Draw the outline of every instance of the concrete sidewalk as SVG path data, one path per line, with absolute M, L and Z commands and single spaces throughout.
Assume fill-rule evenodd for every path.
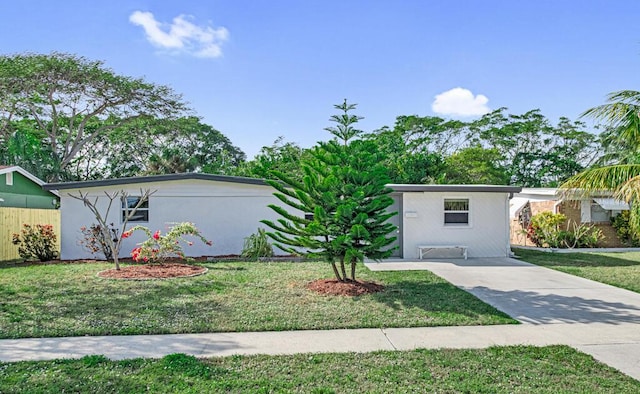
M 41 360 L 60 358 L 75 358 L 93 354 L 102 354 L 111 359 L 120 359 L 140 357 L 160 357 L 173 353 L 185 353 L 200 357 L 212 357 L 239 354 L 288 354 L 314 352 L 365 352 L 379 350 L 407 350 L 419 348 L 481 348 L 496 345 L 539 345 L 566 344 L 583 351 L 633 377 L 640 380 L 640 294 L 635 293 L 510 259 L 472 259 L 460 260 L 413 262 L 403 261 L 365 264 L 372 270 L 429 270 L 521 321 L 523 325 L 416 328 L 405 328 L 271 332 L 86 337 L 0 340 L 0 361 Z
M 574 324 L 514 325 L 451 327 L 370 329 L 309 331 L 228 333 L 157 335 L 113 336 L 0 340 L 0 361 L 45 360 L 61 358 L 78 358 L 86 355 L 101 354 L 113 360 L 142 357 L 157 358 L 174 353 L 183 353 L 201 357 L 216 357 L 233 355 L 268 354 L 276 355 L 315 352 L 366 352 L 380 350 L 408 350 L 420 348 L 483 348 L 496 345 L 543 345 L 566 344 L 583 351 L 633 377 L 640 380 L 640 366 L 637 361 L 640 350 L 640 331 L 637 325 L 628 323 L 615 325 L 602 323 L 584 324 Z

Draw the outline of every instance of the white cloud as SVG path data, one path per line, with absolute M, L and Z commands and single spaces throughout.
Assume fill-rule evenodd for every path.
M 180 15 L 174 18 L 171 24 L 163 23 L 159 23 L 151 12 L 136 11 L 130 15 L 129 20 L 132 24 L 140 26 L 144 29 L 147 40 L 155 46 L 173 53 L 187 53 L 197 57 L 212 58 L 222 56 L 221 44 L 228 39 L 229 34 L 227 29 L 223 27 L 215 28 L 208 26 L 199 26 L 192 23 L 193 17 L 185 15 Z
M 489 101 L 486 96 L 479 94 L 474 97 L 473 93 L 470 90 L 459 87 L 457 87 L 436 95 L 432 107 L 433 112 L 446 115 L 471 116 L 482 115 L 490 112 L 490 108 L 486 105 Z

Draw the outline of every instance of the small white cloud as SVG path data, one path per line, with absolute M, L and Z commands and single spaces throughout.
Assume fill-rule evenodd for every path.
M 487 104 L 489 100 L 486 96 L 479 94 L 474 97 L 473 93 L 467 89 L 457 87 L 436 95 L 432 107 L 433 112 L 446 115 L 471 116 L 483 115 L 491 111 Z
M 229 34 L 227 29 L 223 27 L 215 28 L 208 26 L 198 26 L 192 23 L 193 17 L 184 15 L 180 15 L 174 18 L 171 24 L 161 23 L 157 21 L 151 12 L 135 11 L 130 15 L 129 19 L 132 24 L 140 26 L 144 29 L 147 40 L 155 46 L 170 52 L 179 53 L 187 53 L 198 57 L 211 58 L 222 56 L 221 44 L 228 39 Z

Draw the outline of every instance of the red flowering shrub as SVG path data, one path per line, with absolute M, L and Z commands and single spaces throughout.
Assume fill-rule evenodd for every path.
M 93 224 L 88 227 L 82 226 L 80 230 L 82 237 L 78 242 L 83 248 L 93 254 L 93 255 L 102 254 L 106 260 L 113 260 L 113 252 L 111 249 L 110 243 L 106 236 L 110 237 L 113 239 L 118 239 L 118 231 L 114 226 L 112 222 L 105 232 L 99 224 Z
M 193 223 L 186 222 L 179 223 L 171 227 L 168 232 L 164 235 L 158 230 L 152 234 L 150 230 L 143 226 L 136 226 L 127 231 L 122 234 L 122 238 L 126 238 L 139 229 L 147 234 L 148 239 L 141 243 L 137 247 L 132 250 L 131 255 L 135 262 L 139 262 L 160 263 L 170 257 L 176 257 L 185 258 L 181 243 L 192 246 L 193 242 L 185 238 L 185 236 L 190 236 L 198 238 L 207 245 L 211 246 L 212 242 L 203 237 Z
M 14 233 L 12 237 L 12 243 L 18 246 L 18 252 L 21 258 L 28 260 L 37 259 L 41 261 L 49 261 L 58 257 L 58 251 L 55 249 L 57 238 L 53 230 L 53 226 L 49 224 L 37 224 L 33 226 L 24 223 L 21 233 Z

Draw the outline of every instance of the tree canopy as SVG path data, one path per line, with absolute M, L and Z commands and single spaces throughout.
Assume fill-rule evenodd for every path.
M 80 56 L 55 52 L 49 55 L 39 54 L 0 55 L 0 139 L 4 145 L 22 131 L 17 125 L 29 124 L 31 135 L 41 136 L 47 145 L 54 163 L 47 180 L 57 180 L 66 177 L 66 170 L 82 151 L 100 136 L 108 135 L 121 126 L 136 119 L 145 118 L 164 119 L 173 118 L 189 110 L 182 98 L 169 87 L 148 82 L 141 79 L 118 75 L 108 68 L 100 61 L 92 61 Z

